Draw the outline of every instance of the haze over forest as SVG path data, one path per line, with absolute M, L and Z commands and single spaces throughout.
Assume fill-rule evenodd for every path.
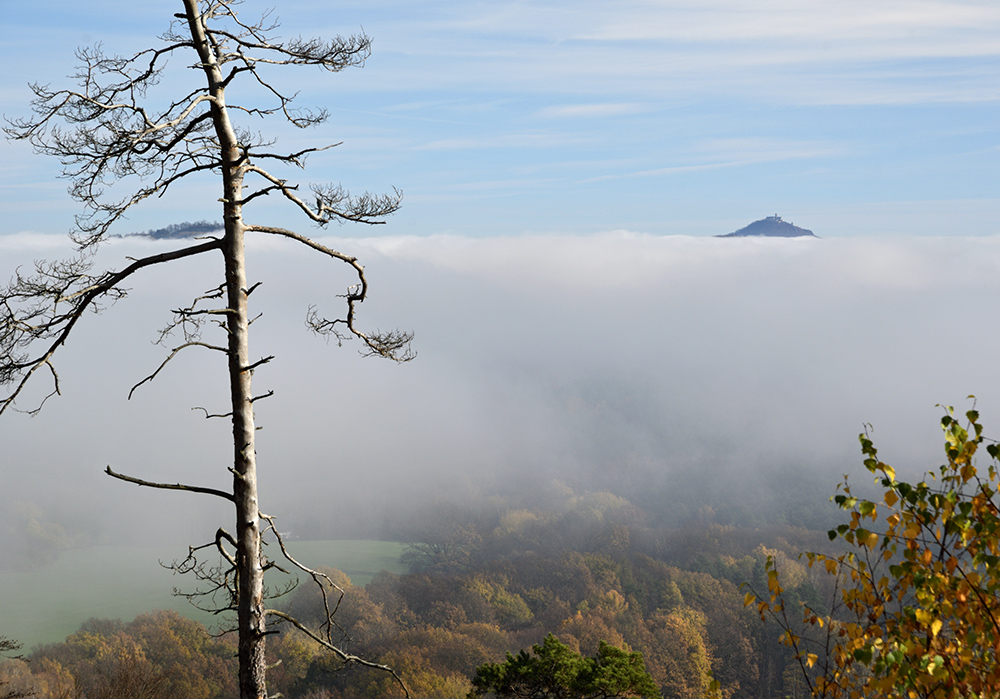
M 387 535 L 399 519 L 444 501 L 469 502 L 493 496 L 536 505 L 565 492 L 609 490 L 635 501 L 667 522 L 693 517 L 702 504 L 715 505 L 719 521 L 822 523 L 826 499 L 841 474 L 861 470 L 856 436 L 869 421 L 885 456 L 900 469 L 917 471 L 936 465 L 940 453 L 936 402 L 963 405 L 967 394 L 977 393 L 988 430 L 998 395 L 995 374 L 986 370 L 998 332 L 986 319 L 999 293 L 1000 248 L 996 238 L 730 239 L 649 236 L 621 232 L 586 237 L 366 238 L 329 240 L 365 259 L 373 293 L 363 312 L 366 327 L 414 328 L 419 359 L 403 366 L 360 357 L 350 342 L 340 348 L 310 335 L 302 324 L 309 303 L 333 303 L 345 280 L 295 248 L 268 241 L 251 243 L 251 268 L 263 283 L 255 298 L 265 314 L 256 324 L 255 351 L 278 359 L 257 372 L 258 385 L 276 394 L 259 405 L 263 506 L 295 534 L 335 538 Z M 197 265 L 186 266 L 182 286 L 176 273 L 151 272 L 128 298 L 81 326 L 58 362 L 64 393 L 35 418 L 15 414 L 0 422 L 5 472 L 18 475 L 4 487 L 4 560 L 10 563 L 25 544 L 26 502 L 35 503 L 34 518 L 59 525 L 74 542 L 198 540 L 217 525 L 211 503 L 115 484 L 100 472 L 106 465 L 154 480 L 224 482 L 225 426 L 190 408 L 221 406 L 226 386 L 213 356 L 183 355 L 127 402 L 128 389 L 158 366 L 166 352 L 151 343 L 172 309 L 212 282 Z M 17 261 L 58 254 L 49 237 L 0 237 L 6 275 Z M 152 250 L 155 242 L 131 239 L 109 243 L 101 254 L 110 261 Z

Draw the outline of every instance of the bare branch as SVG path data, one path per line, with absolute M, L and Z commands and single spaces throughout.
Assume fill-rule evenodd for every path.
M 105 55 L 99 45 L 76 53 L 81 64 L 75 76 L 80 90 L 50 90 L 46 85 L 32 84 L 34 118 L 9 120 L 4 130 L 10 139 L 30 141 L 36 152 L 58 157 L 63 167 L 63 176 L 71 180 L 70 194 L 86 207 L 78 217 L 74 239 L 81 248 L 91 248 L 101 241 L 109 229 L 131 207 L 151 195 L 161 195 L 179 178 L 220 165 L 209 130 L 213 113 L 208 107 L 217 97 L 198 90 L 154 114 L 141 103 L 149 87 L 157 85 L 162 69 L 158 59 L 177 49 L 190 46 L 190 42 L 182 42 L 157 50 L 150 50 L 128 58 Z M 110 201 L 104 196 L 106 187 L 134 178 L 138 186 L 132 196 Z M 58 121 L 66 122 L 68 129 L 60 128 Z
M 403 196 L 400 190 L 393 188 L 393 194 L 378 195 L 365 192 L 361 196 L 353 197 L 339 185 L 312 185 L 311 189 L 315 195 L 316 209 L 320 216 L 330 220 L 359 222 L 372 225 L 385 223 L 384 219 L 399 210 Z
M 198 305 L 204 301 L 215 301 L 223 298 L 226 286 L 222 284 L 217 287 L 208 291 L 194 299 L 189 307 L 173 310 L 174 317 L 170 323 L 160 331 L 156 344 L 162 344 L 177 328 L 181 329 L 185 341 L 189 342 L 198 341 L 201 336 L 201 330 L 204 320 L 201 316 L 218 315 L 222 316 L 232 313 L 232 309 L 214 309 L 209 311 L 199 310 Z
M 273 355 L 262 358 L 243 368 L 242 367 L 241 371 L 253 371 L 257 367 L 264 364 L 268 363 L 274 359 Z
M 232 417 L 232 412 L 221 414 L 210 414 L 206 408 L 200 406 L 196 406 L 191 408 L 193 410 L 199 410 L 204 411 L 206 419 L 217 418 L 228 418 Z
M 217 530 L 215 542 L 217 548 L 221 555 L 235 568 L 236 566 L 236 561 L 225 548 L 222 542 L 223 540 L 227 541 L 235 548 L 237 544 L 236 540 L 227 532 L 224 529 L 220 528 Z
M 119 272 L 109 271 L 98 277 L 89 276 L 90 259 L 78 257 L 62 263 L 36 266 L 36 274 L 32 277 L 17 276 L 0 294 L 0 384 L 15 384 L 13 390 L 0 401 L 0 415 L 13 404 L 36 371 L 44 366 L 49 367 L 56 382 L 54 392 L 58 394 L 58 377 L 50 361 L 86 311 L 94 309 L 100 298 L 110 295 L 114 299 L 124 297 L 125 291 L 118 286 L 133 274 L 146 267 L 189 257 L 220 248 L 221 240 L 211 240 L 197 245 L 136 260 Z M 47 341 L 48 345 L 34 358 L 24 353 L 34 343 Z M 68 311 L 59 311 L 60 304 L 69 304 Z M 74 292 L 68 291 L 75 285 L 82 287 Z
M 301 168 L 305 167 L 305 156 L 309 154 L 328 150 L 340 146 L 344 142 L 337 142 L 326 146 L 306 148 L 296 152 L 288 154 L 283 154 L 263 152 L 255 148 L 252 153 L 254 160 L 276 160 L 282 162 L 293 164 Z
M 283 539 L 274 522 L 274 517 L 259 512 L 260 518 L 268 522 L 268 529 L 275 537 L 283 556 L 296 568 L 308 574 L 320 590 L 324 608 L 324 620 L 322 628 L 328 643 L 333 644 L 332 630 L 335 623 L 333 617 L 343 600 L 344 590 L 334 583 L 332 579 L 324 573 L 307 567 L 291 556 L 286 547 Z M 327 586 L 338 593 L 337 601 L 332 611 L 329 604 L 329 596 L 327 592 Z
M 168 484 L 151 482 L 114 472 L 109 465 L 104 472 L 108 475 L 114 478 L 142 486 L 159 489 L 178 490 L 213 495 L 227 500 L 231 502 L 234 501 L 234 496 L 226 492 L 210 488 L 180 484 Z
M 339 185 L 311 185 L 316 204 L 312 207 L 296 194 L 297 186 L 288 185 L 286 181 L 255 165 L 248 165 L 247 172 L 254 172 L 273 185 L 261 191 L 279 191 L 317 224 L 324 226 L 333 221 L 341 222 L 348 221 L 376 225 L 385 224 L 384 219 L 400 209 L 403 193 L 394 187 L 392 195 L 377 195 L 366 192 L 359 196 L 353 197 Z M 258 195 L 253 193 L 247 200 Z
M 346 664 L 355 664 L 386 672 L 391 675 L 403 691 L 406 697 L 410 696 L 406 685 L 397 673 L 389 666 L 366 660 L 358 656 L 346 653 L 341 649 L 315 633 L 291 615 L 276 609 L 268 609 L 267 614 L 281 619 L 289 623 L 325 648 L 333 653 Z
M 38 414 L 50 398 L 56 395 L 61 395 L 59 376 L 53 365 L 48 361 L 43 362 L 49 369 L 53 379 L 53 389 L 45 396 L 44 396 L 37 406 L 33 409 L 25 411 L 18 411 L 33 416 Z
M 325 246 L 311 239 L 289 230 L 275 227 L 252 225 L 247 230 L 282 236 L 295 240 L 332 258 L 346 263 L 354 269 L 359 279 L 359 284 L 350 288 L 344 297 L 348 305 L 346 318 L 330 320 L 320 316 L 313 306 L 308 311 L 306 325 L 319 335 L 333 335 L 340 343 L 350 337 L 338 332 L 338 325 L 343 325 L 350 335 L 360 338 L 369 350 L 368 354 L 381 356 L 399 362 L 409 362 L 417 355 L 410 349 L 413 333 L 396 330 L 384 333 L 378 331 L 367 334 L 357 329 L 354 324 L 356 305 L 364 300 L 367 294 L 367 281 L 364 274 L 364 269 L 356 257 L 346 255 Z
M 167 364 L 182 350 L 191 347 L 201 347 L 225 353 L 229 353 L 226 348 L 216 346 L 201 342 L 188 342 L 173 349 L 169 355 L 158 367 L 154 372 L 143 379 L 132 387 L 127 397 L 129 401 L 136 389 L 145 383 L 152 381 Z
M 192 574 L 200 583 L 208 583 L 208 587 L 189 592 L 183 592 L 174 587 L 175 596 L 183 596 L 197 609 L 217 615 L 237 610 L 238 591 L 235 583 L 238 573 L 236 557 L 226 549 L 225 544 L 229 543 L 234 548 L 239 548 L 236 539 L 224 529 L 218 528 L 213 541 L 199 546 L 189 546 L 188 553 L 184 560 L 167 565 L 161 564 L 181 575 Z M 206 549 L 214 549 L 228 566 L 218 565 L 210 566 L 198 560 L 197 552 Z M 216 602 L 218 593 L 224 595 L 224 603 Z M 209 600 L 205 603 L 200 602 L 201 598 Z M 223 629 L 224 633 L 232 629 Z

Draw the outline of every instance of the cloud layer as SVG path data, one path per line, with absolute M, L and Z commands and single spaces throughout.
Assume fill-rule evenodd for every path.
M 373 292 L 362 313 L 365 326 L 415 329 L 418 359 L 404 366 L 359 357 L 349 343 L 340 349 L 308 335 L 301 323 L 311 301 L 334 310 L 349 278 L 296 249 L 267 240 L 251 249 L 251 274 L 264 282 L 253 297 L 264 314 L 255 325 L 254 352 L 278 357 L 255 375 L 255 385 L 276 395 L 258 405 L 263 508 L 295 529 L 331 536 L 373 532 L 401 511 L 437 499 L 461 499 L 492 493 L 544 500 L 546 489 L 613 490 L 681 517 L 700 502 L 747 504 L 747 512 L 782 501 L 781 484 L 807 476 L 829 490 L 843 472 L 861 476 L 856 436 L 869 421 L 888 461 L 909 474 L 935 466 L 940 458 L 937 402 L 967 407 L 966 395 L 976 393 L 988 432 L 1000 414 L 1000 383 L 991 367 L 1000 332 L 990 321 L 1000 293 L 1000 239 L 722 240 L 615 233 L 583 237 L 329 239 L 365 260 Z M 10 414 L 0 421 L 5 500 L 35 502 L 34 514 L 99 541 L 151 537 L 196 540 L 229 518 L 223 509 L 174 494 L 139 491 L 100 475 L 105 465 L 142 477 L 226 487 L 226 424 L 205 420 L 194 406 L 225 412 L 225 381 L 215 356 L 184 355 L 128 403 L 127 390 L 160 363 L 165 349 L 149 344 L 172 308 L 214 285 L 208 260 L 137 279 L 131 297 L 84 323 L 59 360 L 64 392 L 36 419 Z M 32 242 L 16 247 L 7 239 L 4 262 L 52 254 Z M 108 261 L 151 250 L 150 244 L 132 241 L 107 246 Z

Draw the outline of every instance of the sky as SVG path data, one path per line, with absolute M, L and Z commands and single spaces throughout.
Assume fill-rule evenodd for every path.
M 281 79 L 300 91 L 300 104 L 328 107 L 330 122 L 308 133 L 266 127 L 290 145 L 342 142 L 342 146 L 311 159 L 306 181 L 339 181 L 351 188 L 384 191 L 395 185 L 405 193 L 405 208 L 392 220 L 392 233 L 410 235 L 587 234 L 621 229 L 650 234 L 717 235 L 775 213 L 820 235 L 987 235 L 997 233 L 1000 125 L 1000 7 L 989 1 L 860 0 L 538 1 L 434 1 L 416 2 L 282 2 L 275 11 L 285 36 L 349 34 L 363 29 L 374 41 L 367 66 L 332 75 L 306 69 L 288 71 Z M 95 1 L 18 3 L 5 10 L 0 56 L 9 67 L 0 78 L 0 111 L 8 117 L 27 115 L 28 80 L 63 86 L 75 63 L 73 49 L 101 42 L 107 50 L 128 54 L 149 46 L 180 3 Z M 26 145 L 0 144 L 0 233 L 68 231 L 75 210 L 53 163 L 30 155 Z M 176 202 L 161 200 L 136 213 L 124 227 L 142 231 L 175 222 Z M 188 219 L 218 219 L 214 198 L 180 194 Z M 164 84 L 199 78 L 178 63 Z M 255 0 L 244 5 L 244 19 L 271 6 Z
M 260 281 L 252 351 L 278 358 L 255 374 L 255 384 L 276 394 L 258 405 L 262 506 L 292 532 L 335 538 L 398 531 L 399 517 L 445 502 L 507 497 L 513 505 L 543 506 L 592 491 L 611 490 L 633 499 L 665 522 L 682 522 L 710 503 L 722 521 L 809 523 L 844 472 L 864 482 L 856 436 L 869 424 L 885 458 L 903 474 L 917 474 L 940 463 L 939 403 L 981 408 L 987 429 L 1000 421 L 1000 374 L 992 370 L 1000 329 L 993 320 L 1000 297 L 1000 171 L 1000 7 L 988 2 L 587 2 L 284 2 L 277 8 L 287 35 L 367 32 L 375 41 L 366 67 L 334 75 L 293 70 L 283 85 L 330 112 L 329 123 L 311 131 L 271 130 L 289 149 L 330 141 L 343 144 L 311 158 L 299 181 L 338 181 L 357 191 L 403 190 L 403 208 L 382 227 L 298 228 L 363 261 L 372 289 L 361 311 L 361 327 L 414 330 L 417 360 L 403 365 L 373 360 L 309 335 L 302 324 L 310 303 L 335 308 L 351 277 L 289 242 L 253 239 L 249 248 L 250 275 Z M 30 548 L 159 541 L 200 542 L 230 515 L 213 503 L 127 487 L 101 474 L 106 466 L 143 478 L 226 488 L 227 429 L 193 408 L 221 409 L 227 392 L 215 358 L 186 353 L 127 401 L 129 389 L 159 365 L 169 348 L 151 343 L 174 309 L 219 283 L 209 258 L 148 270 L 121 302 L 82 323 L 57 359 L 64 391 L 35 418 L 13 413 L 0 418 L 0 563 L 31 564 Z M 75 46 L 102 42 L 107 51 L 135 52 L 166 27 L 173 3 L 25 2 L 5 10 L 1 53 L 0 112 L 25 117 L 29 80 L 66 85 Z M 53 164 L 19 143 L 0 143 L 0 280 L 33 260 L 70 254 L 64 235 L 78 210 Z M 116 233 L 148 230 L 183 221 L 219 220 L 217 184 L 201 179 L 136 209 Z M 714 239 L 774 213 L 819 235 L 819 240 Z M 97 263 L 112 267 L 172 245 L 129 237 L 103 246 Z M 258 199 L 253 220 L 294 228 L 295 213 Z M 168 94 L 196 73 L 179 67 L 160 84 Z M 789 492 L 800 499 L 801 520 L 787 510 Z M 264 7 L 247 1 L 244 17 Z

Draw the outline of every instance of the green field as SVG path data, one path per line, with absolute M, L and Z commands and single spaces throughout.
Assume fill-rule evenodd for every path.
M 211 626 L 217 619 L 192 607 L 186 599 L 173 596 L 173 588 L 191 589 L 196 581 L 188 576 L 176 576 L 157 562 L 169 562 L 185 554 L 184 548 L 101 546 L 63 552 L 55 564 L 43 570 L 0 573 L 0 635 L 20 641 L 27 650 L 36 645 L 61 641 L 84 621 L 92 617 L 130 620 L 137 615 L 158 609 L 171 609 Z M 403 572 L 399 559 L 403 544 L 390 542 L 355 540 L 334 541 L 290 542 L 291 555 L 311 566 L 325 565 L 343 570 L 356 585 L 365 585 L 378 571 Z

